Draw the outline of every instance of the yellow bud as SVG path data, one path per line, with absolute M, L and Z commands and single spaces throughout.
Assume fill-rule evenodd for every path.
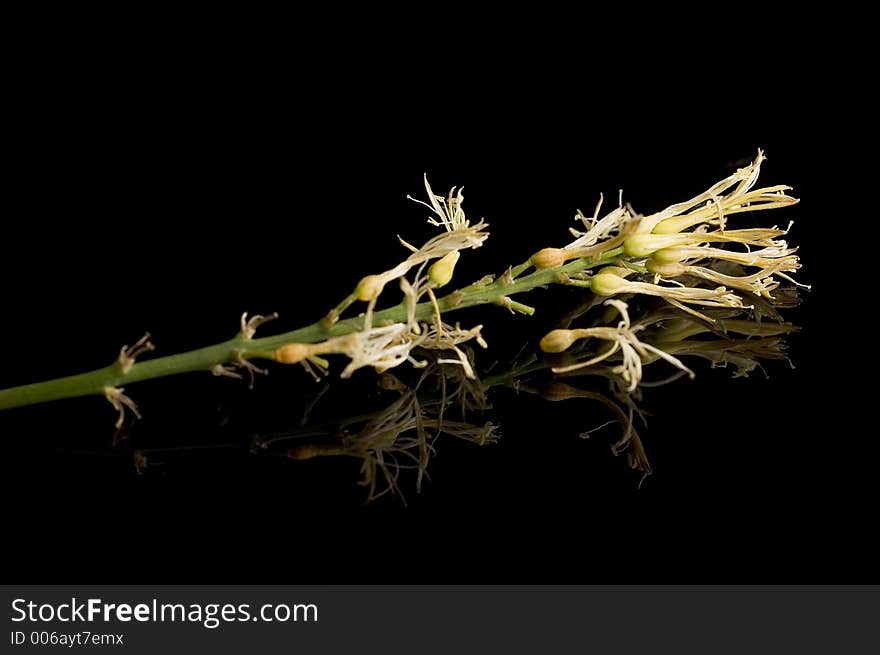
M 572 330 L 562 329 L 557 329 L 550 332 L 543 337 L 539 343 L 539 347 L 543 352 L 554 353 L 565 352 L 574 342 L 578 338 L 576 332 Z
M 652 257 L 646 261 L 646 267 L 648 271 L 666 277 L 674 277 L 682 275 L 687 272 L 687 268 L 685 265 L 678 262 L 669 262 L 657 261 Z
M 694 223 L 693 218 L 686 215 L 671 218 L 660 221 L 657 225 L 655 225 L 652 231 L 655 234 L 667 235 L 672 234 L 676 234 L 689 227 Z
M 431 282 L 437 287 L 442 287 L 449 283 L 453 275 L 455 266 L 460 257 L 459 251 L 451 251 L 431 265 L 428 272 L 428 276 Z
M 379 275 L 368 275 L 361 279 L 355 290 L 355 295 L 358 300 L 365 301 L 373 300 L 378 297 L 384 287 L 384 283 Z
M 612 266 L 608 266 L 600 269 L 599 273 L 610 274 L 616 275 L 622 278 L 626 278 L 634 272 L 633 270 L 624 267 Z
M 533 255 L 530 261 L 535 267 L 543 269 L 556 267 L 564 264 L 568 254 L 566 250 L 557 248 L 544 248 Z
M 609 273 L 601 272 L 590 279 L 590 287 L 593 292 L 600 296 L 610 296 L 621 292 L 627 284 L 626 280 L 620 276 Z
M 309 344 L 291 343 L 278 348 L 274 353 L 275 359 L 278 363 L 291 364 L 300 363 L 312 353 Z
M 651 255 L 651 258 L 659 262 L 668 263 L 676 263 L 681 261 L 687 257 L 687 252 L 682 248 L 670 247 L 672 248 L 665 248 L 658 250 Z

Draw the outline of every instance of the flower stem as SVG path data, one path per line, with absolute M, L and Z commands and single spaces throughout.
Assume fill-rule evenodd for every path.
M 331 326 L 322 320 L 306 327 L 282 334 L 256 339 L 246 339 L 242 334 L 222 343 L 178 354 L 142 361 L 133 365 L 125 372 L 117 363 L 89 372 L 0 390 L 0 410 L 56 400 L 91 395 L 105 395 L 107 389 L 142 381 L 195 371 L 209 371 L 216 366 L 241 360 L 265 358 L 277 348 L 289 343 L 311 343 L 354 332 L 363 328 L 363 317 L 359 316 L 338 321 Z M 472 285 L 436 300 L 441 313 L 478 305 L 496 303 L 506 296 L 524 292 L 559 281 L 561 273 L 574 273 L 608 262 L 620 256 L 622 248 L 605 253 L 599 260 L 579 259 L 559 267 L 537 270 L 523 277 L 504 282 L 498 281 L 484 286 Z M 406 306 L 402 303 L 373 313 L 373 325 L 380 325 L 386 322 L 403 322 L 407 320 Z M 416 305 L 416 320 L 431 320 L 434 309 L 431 302 Z M 525 270 L 521 267 L 517 267 L 518 274 Z

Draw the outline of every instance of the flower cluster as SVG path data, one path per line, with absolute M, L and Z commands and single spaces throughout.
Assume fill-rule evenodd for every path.
M 361 460 L 362 484 L 367 487 L 370 501 L 388 493 L 403 497 L 404 475 L 408 468 L 415 472 L 415 488 L 419 492 L 442 433 L 479 445 L 493 444 L 499 437 L 498 426 L 491 420 L 489 397 L 492 387 L 507 387 L 554 402 L 584 402 L 586 426 L 579 436 L 588 439 L 611 437 L 609 444 L 612 454 L 620 456 L 645 479 L 653 471 L 640 431 L 648 425 L 641 405 L 643 389 L 667 384 L 684 375 L 694 375 L 685 361 L 704 358 L 714 366 L 731 366 L 735 376 L 745 376 L 760 366 L 762 361 L 785 359 L 785 336 L 799 328 L 782 320 L 757 320 L 738 308 L 714 308 L 705 310 L 712 320 L 711 324 L 656 299 L 630 306 L 617 299 L 607 299 L 575 313 L 591 327 L 557 329 L 545 336 L 539 347 L 552 355 L 542 358 L 526 349 L 502 371 L 483 378 L 468 378 L 462 365 L 443 367 L 439 361 L 429 365 L 409 384 L 389 373 L 377 379 L 380 388 L 393 394 L 393 401 L 375 414 L 362 415 L 354 422 L 341 421 L 345 429 L 323 435 L 303 426 L 300 437 L 296 432 L 262 441 L 262 448 L 298 461 L 324 457 L 351 457 Z M 645 380 L 648 371 L 665 361 L 677 369 L 677 374 Z M 548 381 L 544 374 L 548 366 L 558 374 Z M 593 412 L 597 403 L 605 411 Z M 602 388 L 604 379 L 610 382 L 609 388 Z
M 597 295 L 640 294 L 660 296 L 675 304 L 740 307 L 745 303 L 741 292 L 769 298 L 782 280 L 795 282 L 790 275 L 801 267 L 795 250 L 782 237 L 789 231 L 776 227 L 727 230 L 729 217 L 740 213 L 789 207 L 799 201 L 787 193 L 791 187 L 779 185 L 754 189 L 765 155 L 760 151 L 754 161 L 695 197 L 648 216 L 638 216 L 631 207 L 621 204 L 600 220 L 601 199 L 592 218 L 577 216 L 586 229 L 582 232 L 571 230 L 577 238 L 562 248 L 544 248 L 530 259 L 537 268 L 558 266 L 572 259 L 591 258 L 619 249 L 620 261 L 614 266 L 601 269 L 591 278 L 589 286 Z M 728 261 L 752 269 L 741 275 L 730 275 L 717 268 Z M 651 279 L 633 281 L 626 279 L 634 273 L 651 274 Z
M 567 350 L 579 339 L 595 338 L 608 342 L 609 346 L 600 354 L 585 361 L 566 366 L 553 368 L 554 372 L 565 373 L 597 364 L 606 360 L 619 351 L 623 362 L 611 370 L 626 382 L 628 391 L 634 391 L 642 379 L 642 359 L 662 358 L 693 377 L 693 372 L 678 359 L 653 345 L 641 341 L 636 334 L 644 326 L 631 324 L 627 303 L 612 298 L 604 303 L 619 311 L 621 321 L 614 327 L 596 327 L 576 329 L 556 329 L 544 336 L 539 345 L 544 352 L 557 353 Z
M 398 381 L 394 386 L 401 393 L 397 399 L 370 417 L 355 430 L 330 441 L 294 445 L 286 450 L 286 457 L 296 460 L 308 460 L 318 457 L 346 456 L 361 459 L 362 486 L 368 487 L 368 502 L 390 493 L 396 494 L 405 503 L 405 498 L 399 483 L 401 472 L 411 468 L 417 470 L 416 491 L 420 491 L 431 457 L 436 451 L 436 441 L 443 434 L 482 446 L 495 443 L 498 439 L 497 426 L 489 421 L 480 424 L 446 418 L 443 413 L 454 403 L 455 394 L 444 394 L 437 400 L 421 389 L 421 382 L 428 378 L 425 374 L 413 388 Z M 432 369 L 444 379 L 439 367 L 433 364 Z
M 717 309 L 745 310 L 757 307 L 760 302 L 772 302 L 783 281 L 797 284 L 790 275 L 800 268 L 797 250 L 784 240 L 789 230 L 773 227 L 730 227 L 730 223 L 741 213 L 788 207 L 797 202 L 784 185 L 755 188 L 765 156 L 760 150 L 754 161 L 694 197 L 650 215 L 640 215 L 619 197 L 617 206 L 602 217 L 602 196 L 591 217 L 578 212 L 579 229 L 570 229 L 574 240 L 559 248 L 551 247 L 536 252 L 525 265 L 509 270 L 497 280 L 482 281 L 465 289 L 494 288 L 487 301 L 531 314 L 531 308 L 511 300 L 505 290 L 517 285 L 516 276 L 533 266 L 536 270 L 557 269 L 553 282 L 588 288 L 621 318 L 616 325 L 554 330 L 540 342 L 545 352 L 567 351 L 575 342 L 593 339 L 608 344 L 586 360 L 554 368 L 559 373 L 569 373 L 607 361 L 619 361 L 611 370 L 620 377 L 627 392 L 633 393 L 641 381 L 643 362 L 663 359 L 690 375 L 694 375 L 673 353 L 638 337 L 645 326 L 631 323 L 628 304 L 622 298 L 637 296 L 654 296 L 712 326 L 718 320 L 710 314 Z M 326 317 L 325 324 L 330 327 L 348 307 L 359 301 L 366 303 L 362 326 L 355 332 L 313 343 L 287 343 L 273 352 L 275 361 L 327 369 L 323 355 L 342 354 L 350 359 L 341 376 L 346 378 L 359 368 L 370 367 L 382 372 L 406 362 L 422 368 L 427 362 L 414 354 L 416 348 L 452 353 L 438 361 L 459 365 L 468 379 L 475 376 L 471 362 L 460 346 L 472 340 L 485 347 L 481 325 L 468 329 L 444 321 L 435 291 L 450 283 L 462 251 L 480 247 L 488 236 L 482 220 L 472 226 L 464 213 L 462 189 L 453 188 L 447 196 L 436 195 L 425 177 L 427 202 L 417 201 L 433 213 L 427 222 L 443 230 L 418 248 L 400 239 L 410 253 L 402 262 L 384 272 L 364 276 L 349 295 Z M 375 324 L 374 312 L 377 301 L 389 283 L 396 280 L 404 296 L 405 320 Z M 425 306 L 431 306 L 431 321 L 421 322 L 426 316 Z
M 289 343 L 277 349 L 273 357 L 277 362 L 326 369 L 328 363 L 320 356 L 328 354 L 343 354 L 351 360 L 340 376 L 346 378 L 359 368 L 372 367 L 380 373 L 408 361 L 416 367 L 424 367 L 426 362 L 415 358 L 411 352 L 418 346 L 428 350 L 453 351 L 454 359 L 440 359 L 440 363 L 455 363 L 461 365 L 468 377 L 474 377 L 471 365 L 459 345 L 472 339 L 485 348 L 487 344 L 481 335 L 482 326 L 463 330 L 457 322 L 454 328 L 443 322 L 434 291 L 451 282 L 461 251 L 480 247 L 489 235 L 484 220 L 471 225 L 464 212 L 462 189 L 454 187 L 446 197 L 435 195 L 425 175 L 424 182 L 429 202 L 412 199 L 430 209 L 433 214 L 428 220 L 429 224 L 443 228 L 443 232 L 430 239 L 418 248 L 399 238 L 401 244 L 411 252 L 404 260 L 389 270 L 363 277 L 349 296 L 329 314 L 325 321 L 329 326 L 337 321 L 341 313 L 356 301 L 367 302 L 362 330 L 316 343 Z M 373 314 L 377 302 L 388 283 L 398 280 L 407 310 L 407 321 L 374 327 Z M 419 324 L 415 315 L 417 305 L 427 295 L 435 310 L 431 325 Z M 412 279 L 407 277 L 414 269 Z
M 546 248 L 534 254 L 530 262 L 537 268 L 557 267 L 572 259 L 605 257 L 603 263 L 585 267 L 591 274 L 582 273 L 562 280 L 569 284 L 588 288 L 599 297 L 653 296 L 661 298 L 714 329 L 735 331 L 736 323 L 722 323 L 711 314 L 722 307 L 737 311 L 755 308 L 761 302 L 772 302 L 783 281 L 800 286 L 790 275 L 800 268 L 797 250 L 784 239 L 790 228 L 767 227 L 729 229 L 729 223 L 736 214 L 788 207 L 799 201 L 787 193 L 792 189 L 783 185 L 755 188 L 765 158 L 761 150 L 753 162 L 693 198 L 647 216 L 641 216 L 622 204 L 600 219 L 601 199 L 591 219 L 578 212 L 584 231 L 571 230 L 576 239 L 562 248 Z M 704 344 L 648 343 L 636 336 L 646 326 L 630 324 L 626 303 L 620 300 L 606 300 L 622 316 L 617 326 L 553 330 L 540 342 L 544 352 L 563 352 L 582 339 L 596 339 L 609 343 L 607 349 L 582 361 L 553 369 L 561 374 L 592 366 L 618 355 L 622 362 L 613 369 L 623 380 L 631 393 L 640 382 L 643 362 L 662 359 L 693 375 L 674 354 L 680 352 L 713 354 Z

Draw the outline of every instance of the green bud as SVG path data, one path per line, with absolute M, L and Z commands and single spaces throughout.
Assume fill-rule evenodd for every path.
M 577 332 L 573 330 L 563 329 L 557 329 L 550 332 L 543 337 L 539 343 L 539 347 L 543 352 L 554 353 L 558 353 L 563 352 L 571 346 L 577 338 Z
M 384 287 L 384 283 L 379 275 L 368 275 L 361 279 L 355 290 L 355 295 L 358 300 L 365 301 L 373 300 L 378 297 Z
M 696 222 L 703 222 L 702 218 L 695 220 L 692 216 L 685 215 L 669 218 L 661 221 L 653 228 L 652 233 L 660 235 L 668 235 L 678 233 L 691 226 Z
M 682 248 L 670 247 L 672 248 L 663 248 L 654 252 L 651 256 L 652 259 L 658 262 L 669 263 L 677 263 L 688 257 L 686 251 Z
M 438 260 L 430 266 L 428 273 L 429 280 L 437 287 L 443 287 L 451 281 L 454 271 L 455 266 L 460 257 L 459 251 L 451 251 Z
M 649 234 L 639 234 L 629 237 L 624 243 L 624 252 L 628 255 L 634 257 L 647 257 L 656 251 L 665 248 L 678 245 L 683 245 L 695 242 L 695 235 L 690 234 L 675 234 L 671 235 Z
M 533 255 L 530 260 L 535 267 L 541 269 L 552 268 L 564 265 L 569 254 L 566 250 L 558 248 L 544 248 Z
M 591 290 L 599 296 L 611 296 L 623 291 L 627 284 L 625 279 L 617 275 L 610 273 L 605 273 L 601 272 L 590 279 Z
M 627 255 L 635 257 L 645 257 L 650 255 L 662 246 L 656 244 L 656 236 L 649 234 L 639 234 L 628 238 L 624 243 L 624 251 Z
M 622 278 L 626 278 L 634 272 L 633 270 L 624 267 L 614 266 L 607 266 L 601 269 L 600 269 L 599 273 L 610 274 L 616 275 Z

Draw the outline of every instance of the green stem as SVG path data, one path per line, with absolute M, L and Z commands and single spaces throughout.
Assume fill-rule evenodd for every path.
M 92 395 L 105 395 L 106 389 L 151 379 L 195 371 L 209 371 L 216 366 L 236 361 L 242 358 L 265 358 L 277 348 L 288 343 L 311 343 L 354 332 L 363 328 L 363 318 L 359 316 L 339 321 L 329 327 L 324 320 L 287 333 L 256 339 L 248 340 L 239 335 L 225 342 L 179 354 L 147 360 L 134 364 L 125 373 L 117 363 L 89 372 L 0 390 L 0 410 L 61 399 Z M 441 313 L 478 305 L 495 303 L 505 296 L 521 293 L 559 281 L 561 273 L 575 273 L 607 262 L 619 256 L 623 249 L 619 248 L 604 254 L 599 260 L 579 259 L 560 267 L 538 270 L 528 275 L 506 283 L 496 282 L 483 286 L 471 285 L 437 300 Z M 386 322 L 402 322 L 407 320 L 405 304 L 401 304 L 374 313 L 373 325 L 381 325 Z M 434 310 L 430 301 L 416 305 L 416 320 L 431 320 Z

